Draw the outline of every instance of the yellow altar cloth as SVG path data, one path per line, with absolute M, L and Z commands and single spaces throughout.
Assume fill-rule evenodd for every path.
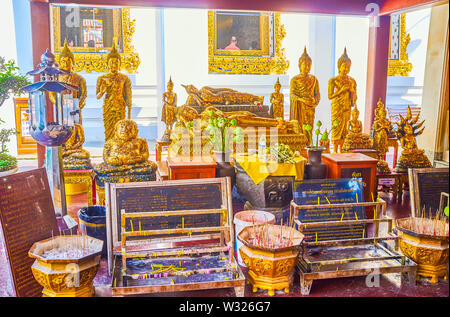
M 256 154 L 236 154 L 232 157 L 234 157 L 235 161 L 240 165 L 253 181 L 256 185 L 269 176 L 294 176 L 296 180 L 302 180 L 304 173 L 304 167 L 306 163 L 306 159 L 302 157 L 295 157 L 295 163 L 279 163 L 274 161 L 262 162 L 259 160 Z

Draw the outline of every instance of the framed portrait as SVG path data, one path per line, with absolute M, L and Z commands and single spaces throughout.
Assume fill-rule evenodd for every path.
M 58 59 L 66 40 L 75 58 L 75 62 L 73 66 L 73 71 L 100 72 L 107 72 L 106 56 L 112 48 L 114 42 L 117 44 L 117 48 L 122 57 L 122 68 L 132 73 L 136 70 L 140 63 L 139 57 L 131 43 L 135 21 L 130 20 L 130 9 L 104 8 L 75 6 L 52 5 L 52 18 L 53 50 Z
M 400 14 L 395 14 L 391 16 L 390 33 L 389 51 L 388 64 L 388 76 L 408 76 L 412 69 L 412 65 L 409 61 L 407 51 L 407 47 L 410 41 L 410 35 L 406 33 L 406 13 Z
M 252 12 L 208 11 L 209 73 L 250 74 L 284 74 L 290 64 L 285 57 L 284 50 L 281 46 L 281 42 L 285 35 L 284 26 L 280 24 L 280 14 L 272 12 Z

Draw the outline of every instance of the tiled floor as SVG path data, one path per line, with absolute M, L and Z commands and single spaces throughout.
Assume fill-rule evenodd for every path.
M 449 297 L 449 286 L 448 281 L 440 280 L 439 283 L 431 284 L 427 279 L 421 279 L 415 286 L 408 284 L 405 279 L 400 287 L 399 279 L 394 275 L 389 277 L 381 276 L 379 287 L 367 287 L 365 277 L 354 277 L 313 281 L 310 297 L 397 297 L 403 296 L 416 297 Z M 403 201 L 399 202 L 393 200 L 391 194 L 381 193 L 380 196 L 387 201 L 388 205 L 387 211 L 388 215 L 395 219 L 409 216 L 410 212 L 409 197 L 409 193 L 405 192 L 403 196 Z M 149 295 L 158 297 L 162 296 L 169 297 L 181 296 L 186 297 L 234 297 L 234 289 L 220 289 L 218 290 L 196 291 L 173 293 L 161 293 Z M 96 288 L 96 296 L 111 296 L 111 291 L 109 285 L 111 285 L 111 278 L 107 273 L 107 264 L 105 259 L 102 259 L 100 268 L 94 281 Z M 9 296 L 10 282 L 5 254 L 5 250 L 0 246 L 0 296 Z M 80 208 L 85 206 L 87 200 L 86 195 L 81 195 L 68 201 L 69 206 L 68 211 L 73 218 L 77 220 L 77 213 Z M 277 292 L 275 296 L 284 297 L 301 297 L 299 286 L 298 276 L 295 274 L 294 283 L 289 294 L 282 292 Z M 252 296 L 256 297 L 267 296 L 267 291 L 260 291 L 256 293 L 251 293 L 251 287 L 247 286 L 245 292 L 245 296 Z M 233 205 L 235 213 L 243 209 L 242 204 L 237 203 Z M 243 270 L 246 275 L 246 269 Z

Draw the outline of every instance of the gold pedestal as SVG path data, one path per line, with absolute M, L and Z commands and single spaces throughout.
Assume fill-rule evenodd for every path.
M 290 250 L 278 252 L 276 251 L 272 252 L 255 249 L 251 249 L 244 245 L 239 248 L 242 259 L 249 269 L 248 282 L 253 285 L 253 293 L 260 289 L 268 290 L 268 295 L 273 296 L 275 290 L 283 290 L 287 293 L 289 293 L 289 288 L 293 281 L 293 270 L 298 253 L 298 250 Z
M 104 206 L 105 206 L 105 188 L 103 187 L 99 187 L 96 183 L 96 191 L 97 205 Z
M 70 196 L 79 195 L 77 194 L 87 193 L 88 201 L 88 206 L 93 205 L 93 192 L 92 188 L 93 178 L 93 174 L 92 170 L 64 170 L 64 177 L 66 197 L 70 201 Z
M 399 231 L 399 246 L 403 254 L 404 254 L 410 258 L 418 264 L 417 271 L 417 276 L 418 280 L 422 276 L 431 278 L 431 283 L 437 283 L 440 276 L 447 280 L 448 278 L 447 264 L 449 255 L 449 240 L 436 237 L 428 235 L 415 236 Z

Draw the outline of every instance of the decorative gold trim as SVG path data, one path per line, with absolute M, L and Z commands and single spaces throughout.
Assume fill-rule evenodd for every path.
M 130 73 L 134 73 L 140 64 L 140 59 L 138 54 L 132 44 L 132 39 L 135 29 L 135 20 L 130 20 L 130 9 L 126 8 L 122 9 L 116 9 L 112 15 L 117 16 L 122 18 L 115 18 L 115 22 L 113 27 L 114 37 L 118 39 L 122 38 L 123 47 L 121 67 Z M 88 74 L 93 71 L 98 72 L 107 72 L 108 70 L 106 57 L 111 49 L 110 47 L 101 48 L 107 52 L 96 52 L 96 48 L 87 48 L 80 47 L 76 48 L 71 48 L 71 50 L 75 56 L 75 59 L 72 71 L 77 72 L 85 70 Z M 55 55 L 58 61 L 62 50 L 60 28 L 60 6 L 52 6 L 53 36 L 53 48 Z
M 409 58 L 407 52 L 407 47 L 410 42 L 410 34 L 406 32 L 406 14 L 402 13 L 400 16 L 399 47 L 399 59 L 390 59 L 390 53 L 391 51 L 389 46 L 388 74 L 388 76 L 409 76 L 409 74 L 412 70 L 413 66 L 409 61 Z M 391 22 L 390 36 L 391 38 L 392 30 L 392 24 Z
M 289 63 L 286 59 L 284 48 L 280 45 L 286 34 L 285 28 L 280 22 L 280 13 L 273 13 L 273 17 L 274 39 L 273 38 L 274 47 L 270 48 L 270 27 L 267 15 L 262 15 L 260 20 L 263 28 L 267 32 L 261 32 L 261 44 L 262 49 L 253 51 L 246 50 L 242 50 L 238 52 L 228 51 L 216 49 L 216 20 L 215 15 L 216 11 L 208 11 L 208 73 L 215 73 L 238 74 L 284 74 L 289 67 Z M 241 56 L 235 56 L 239 53 Z M 272 48 L 273 54 L 270 53 Z M 246 56 L 242 56 L 243 52 Z

